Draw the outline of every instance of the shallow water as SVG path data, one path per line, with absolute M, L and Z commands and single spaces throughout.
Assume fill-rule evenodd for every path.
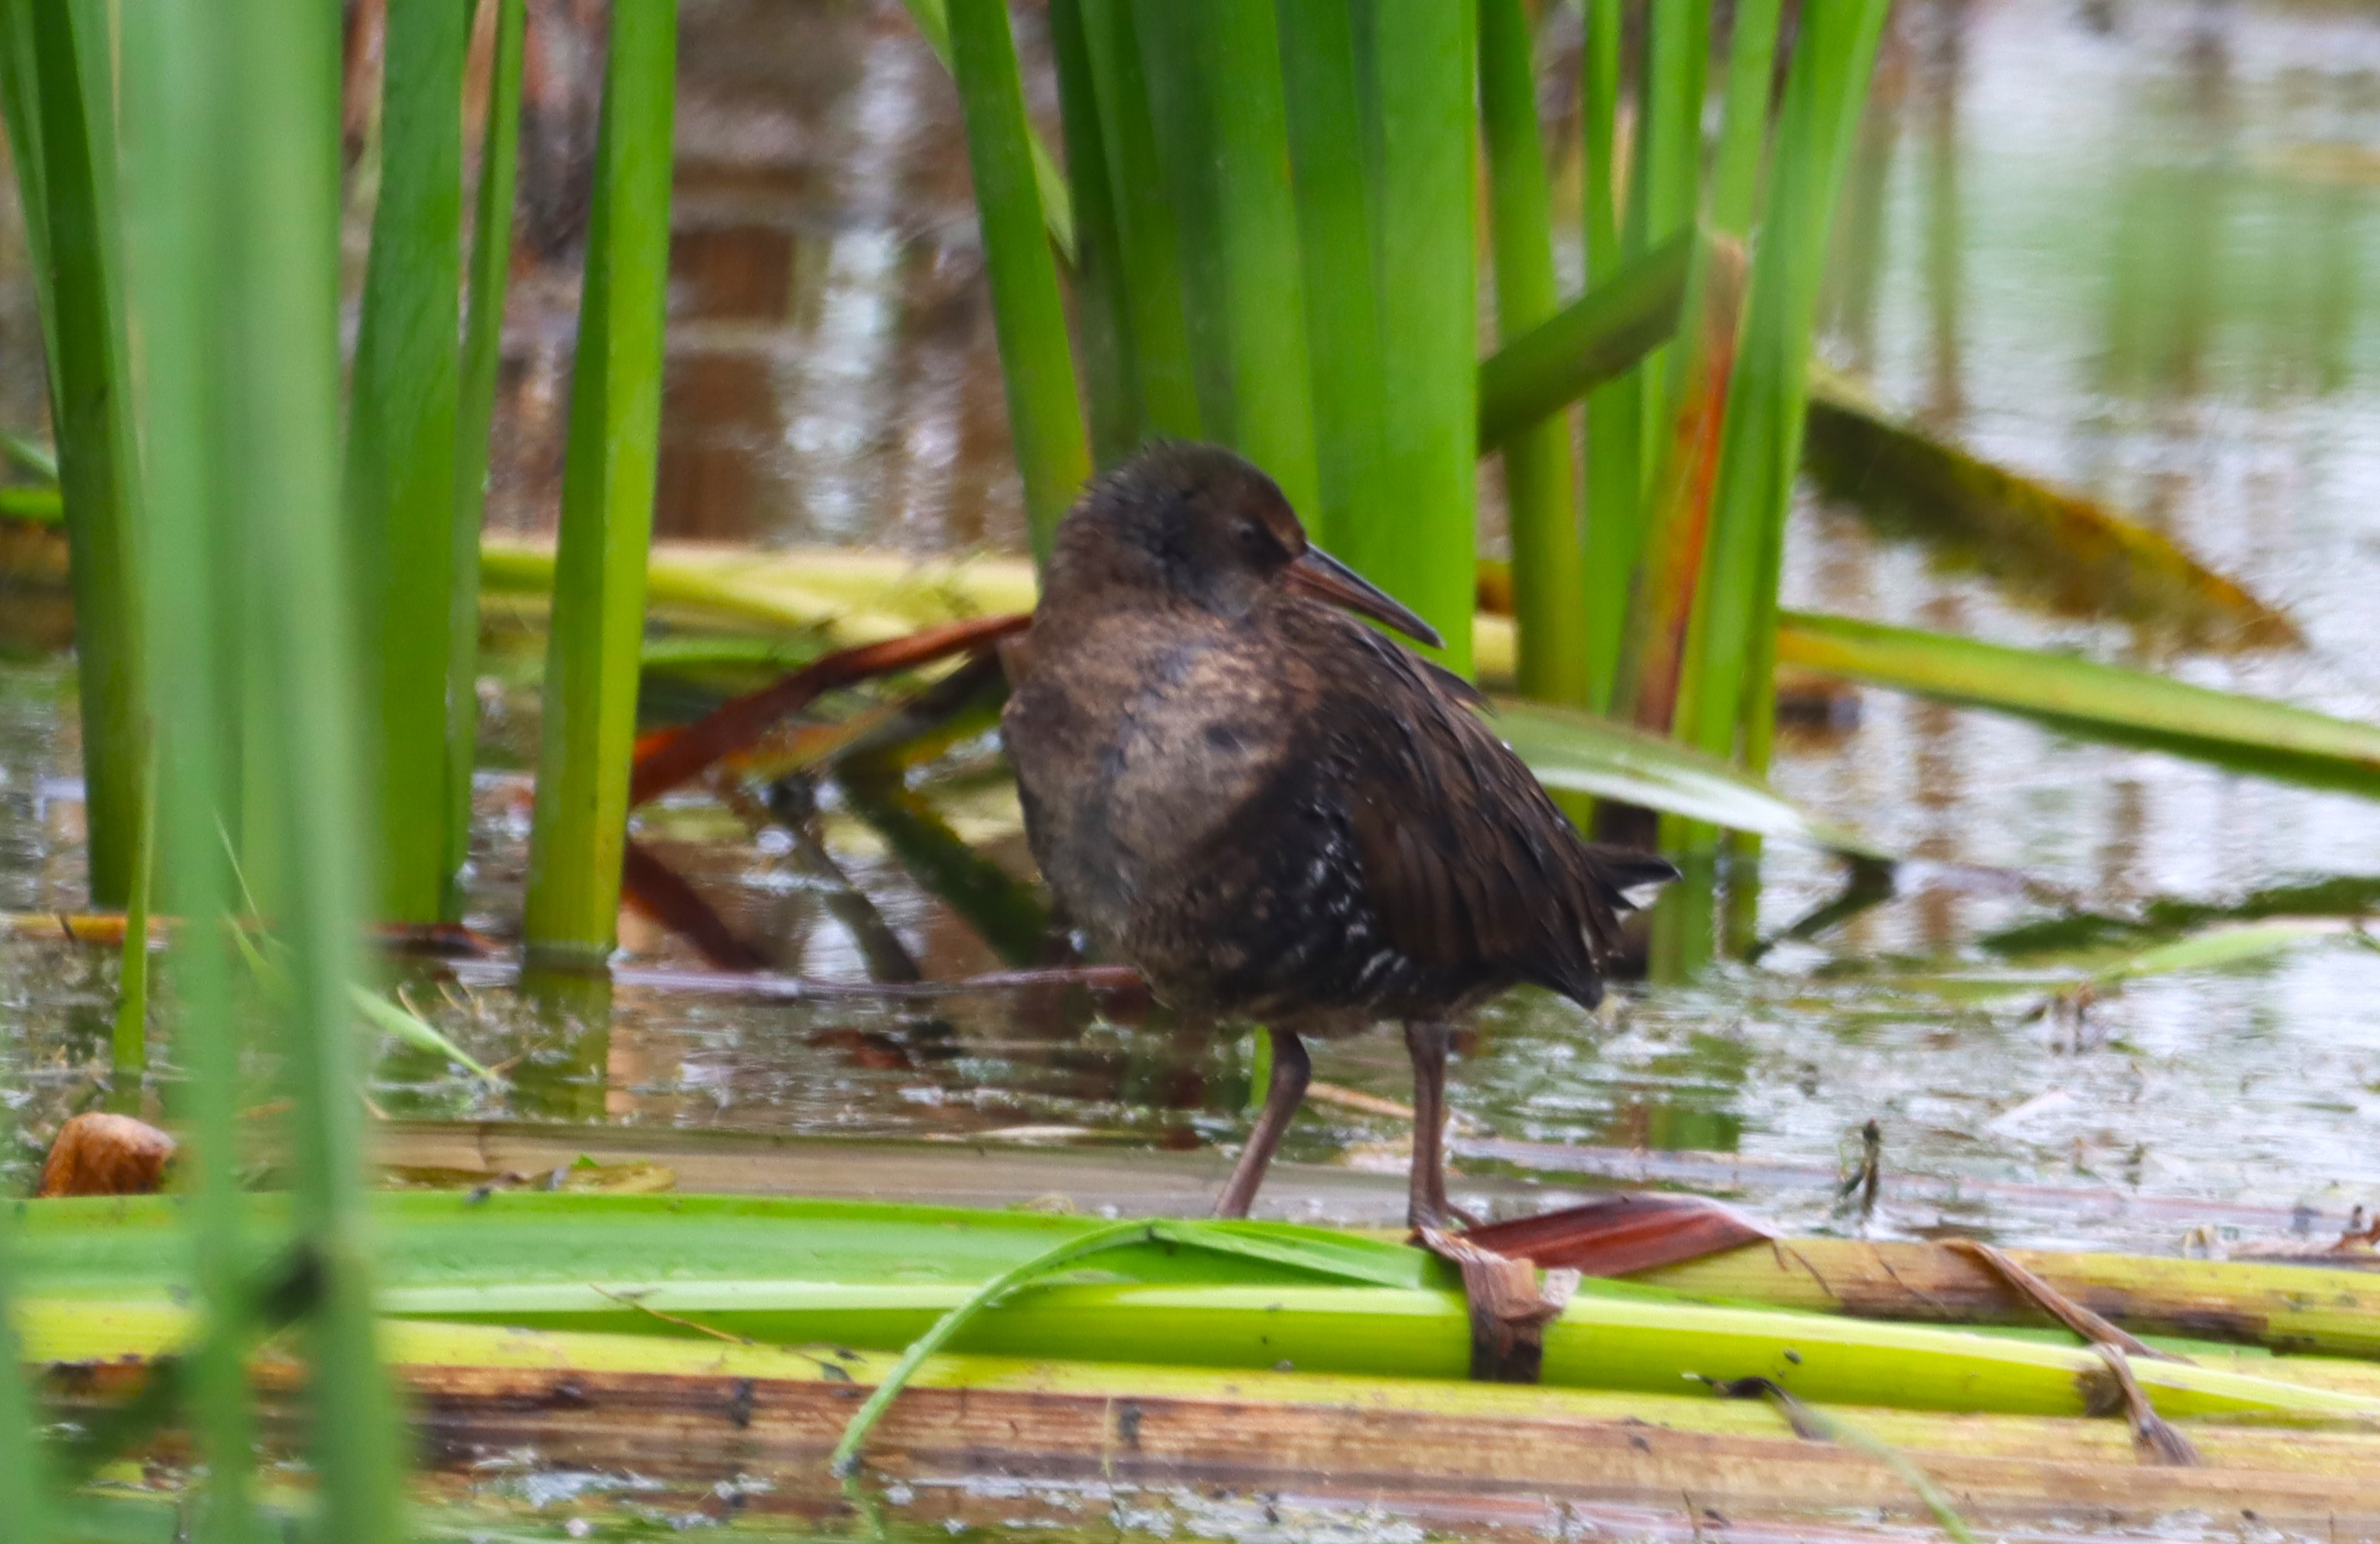
M 1776 779 L 1789 796 L 1920 860 L 1899 895 L 1833 929 L 1682 983 L 1626 988 L 1606 1019 L 1525 991 L 1487 1011 L 1453 1069 L 1459 1161 L 1474 1172 L 1573 1184 L 1630 1177 L 1603 1149 L 1643 1149 L 1642 1178 L 1722 1190 L 1794 1227 L 2174 1250 L 2196 1221 L 2230 1238 L 2328 1226 L 2380 1190 L 2380 953 L 2333 939 L 2240 967 L 2142 980 L 2071 1022 L 2032 992 L 1956 1008 L 1897 981 L 1892 961 L 2009 974 L 1987 934 L 2070 909 L 2128 916 L 2160 896 L 2226 905 L 2269 887 L 2380 873 L 2380 808 L 1866 691 L 1856 727 L 1789 735 Z M 2180 674 L 2380 720 L 2380 668 L 2368 657 L 2380 566 L 2380 339 L 2365 272 L 2380 243 L 2380 29 L 2348 6 L 1943 2 L 1904 6 L 1869 145 L 1874 240 L 1846 239 L 1828 351 L 1888 399 L 1990 455 L 2134 510 L 2291 612 L 2312 642 L 2302 657 L 2155 659 Z M 926 552 L 1018 544 L 1018 508 L 949 87 L 892 4 L 796 6 L 690 2 L 660 529 L 760 541 L 882 541 Z M 513 1083 L 494 1095 L 404 1052 L 382 1055 L 372 1098 L 392 1117 L 521 1115 L 642 1126 L 1209 1149 L 1239 1139 L 1250 1087 L 1242 1048 L 986 996 L 935 1004 L 733 1002 L 623 985 L 606 1015 L 536 1004 L 498 985 L 441 991 L 424 967 L 413 1000 Z M 2048 618 L 1815 504 L 1797 516 L 1787 602 L 2124 660 L 2144 652 L 2121 630 Z M 79 891 L 79 799 L 67 667 L 42 660 L 0 666 L 0 911 L 70 910 Z M 114 967 L 104 952 L 0 941 L 0 1039 L 29 1138 L 98 1096 Z M 855 981 L 862 959 L 783 847 L 697 800 L 656 811 L 646 830 L 785 971 Z M 517 529 L 551 522 L 572 295 L 559 261 L 525 279 L 508 345 L 493 519 Z M 835 853 L 935 977 L 992 968 L 995 957 L 849 819 L 829 815 Z M 505 756 L 534 699 L 500 693 L 476 850 L 476 921 L 501 934 L 515 909 L 528 805 Z M 1394 1171 L 1402 1123 L 1340 1104 L 1312 1104 L 1290 1134 L 1288 1159 Z M 1776 848 L 1764 873 L 1760 932 L 1772 937 L 1836 894 L 1845 877 L 1821 854 Z M 35 412 L 22 259 L 0 252 L 0 406 Z M 1385 1037 L 1318 1047 L 1317 1076 L 1363 1094 L 1405 1096 L 1402 1051 Z M 1837 1210 L 1833 1176 L 1871 1118 L 1901 1188 L 1870 1219 Z M 945 810 L 1021 870 L 1012 799 L 978 789 Z M 680 948 L 640 929 L 626 939 L 628 964 L 686 963 Z

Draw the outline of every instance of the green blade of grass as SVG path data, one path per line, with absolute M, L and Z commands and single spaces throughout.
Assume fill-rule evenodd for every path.
M 520 126 L 526 0 L 497 0 L 469 274 L 468 307 L 460 358 L 455 449 L 455 481 L 446 688 L 447 806 L 441 918 L 459 921 L 463 908 L 461 877 L 468 857 L 479 704 L 477 687 L 480 636 L 480 553 L 489 472 L 489 453 L 511 251 Z
M 1028 527 L 1036 557 L 1046 563 L 1058 522 L 1089 475 L 1090 462 L 1061 293 L 1027 153 L 1030 138 L 1004 0 L 950 0 L 952 65 L 960 93 L 985 249 L 1016 464 L 1023 480 Z
M 1318 504 L 1303 514 L 1317 541 L 1331 551 L 1346 546 L 1359 524 L 1395 504 L 1383 448 L 1383 326 L 1376 274 L 1377 211 L 1370 184 L 1357 64 L 1357 15 L 1352 0 L 1278 0 L 1278 25 L 1304 276 L 1318 456 Z
M 339 16 L 309 0 L 222 0 L 208 8 L 216 63 L 206 78 L 218 132 L 207 147 L 213 156 L 219 346 L 207 358 L 222 459 L 216 538 L 246 565 L 240 610 L 253 641 L 240 663 L 257 686 L 247 752 L 266 760 L 249 815 L 275 831 L 274 906 L 291 950 L 292 999 L 278 1045 L 292 1101 L 293 1217 L 310 1265 L 310 1456 L 318 1477 L 322 1536 L 362 1544 L 394 1540 L 405 1533 L 396 1418 L 375 1350 L 372 1223 L 362 1195 L 362 1132 L 354 1112 L 356 1061 L 348 992 L 362 884 L 355 822 L 358 782 L 346 564 L 340 549 L 338 450 Z
M 30 29 L 32 58 L 39 74 L 37 112 L 51 308 L 53 418 L 58 428 L 61 492 L 70 554 L 91 903 L 111 908 L 123 906 L 133 884 L 149 740 L 145 648 L 140 629 L 140 493 L 116 221 L 113 79 L 106 8 L 75 1 L 33 6 Z
M 1547 787 L 1610 799 L 1731 830 L 1793 840 L 1849 856 L 1889 861 L 1892 855 L 1854 832 L 1814 817 L 1776 794 L 1765 782 L 1675 742 L 1598 716 L 1535 704 L 1500 702 L 1492 725 Z
M 1385 323 L 1382 430 L 1388 485 L 1399 491 L 1396 509 L 1367 510 L 1339 554 L 1430 623 L 1447 641 L 1440 661 L 1460 674 L 1471 670 L 1477 429 L 1475 130 L 1476 21 L 1473 0 L 1445 0 L 1427 6 L 1381 5 L 1369 8 L 1371 86 L 1366 110 L 1378 148 L 1377 181 L 1378 306 Z
M 376 733 L 369 759 L 376 804 L 380 916 L 388 921 L 427 923 L 443 916 L 450 892 L 450 654 L 453 614 L 455 563 L 463 77 L 470 21 L 467 6 L 447 1 L 395 6 L 387 24 L 379 183 L 357 338 L 344 484 L 362 623 L 367 695 Z
M 1779 618 L 1779 661 L 1950 703 L 2024 716 L 2075 736 L 2155 749 L 2306 785 L 2380 796 L 2380 727 L 2093 662 L 1840 617 L 1790 612 Z
M 531 954 L 553 965 L 601 965 L 611 953 L 616 926 L 658 443 L 669 221 L 676 25 L 676 0 L 647 0 L 616 12 L 607 63 L 572 395 L 524 929 Z
M 1584 528 L 1591 706 L 1602 711 L 1610 701 L 1630 580 L 1640 547 L 1639 496 L 1640 395 L 1627 372 L 1645 350 L 1638 349 L 1614 379 L 1600 383 L 1586 398 Z M 1581 89 L 1584 146 L 1583 213 L 1588 292 L 1617 278 L 1625 263 L 1643 255 L 1625 241 L 1628 211 L 1620 143 L 1623 0 L 1585 0 Z M 1677 279 L 1681 298 L 1685 275 L 1682 251 Z
M 1567 413 L 1557 413 L 1523 431 L 1503 444 L 1520 651 L 1516 673 L 1523 696 L 1583 707 L 1590 700 L 1583 546 L 1577 519 L 1571 423 Z M 1480 96 L 1488 144 L 1499 331 L 1506 338 L 1518 338 L 1560 309 L 1553 259 L 1550 202 L 1537 110 L 1531 29 L 1521 0 L 1476 0 L 1479 15 Z
M 502 1077 L 473 1058 L 429 1023 L 377 993 L 360 986 L 351 987 L 351 998 L 358 1013 L 371 1026 L 412 1047 L 445 1058 L 492 1085 L 502 1085 Z
M 1233 447 L 1273 477 L 1296 510 L 1317 507 L 1319 481 L 1297 210 L 1293 199 L 1287 108 L 1273 0 L 1212 0 L 1195 7 L 1160 0 L 1132 0 L 1160 164 L 1182 243 L 1194 378 L 1207 436 Z

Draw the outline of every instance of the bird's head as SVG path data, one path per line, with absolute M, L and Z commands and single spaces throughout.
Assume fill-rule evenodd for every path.
M 1172 600 L 1229 617 L 1243 615 L 1275 587 L 1285 587 L 1345 608 L 1436 648 L 1442 640 L 1426 621 L 1311 541 L 1281 489 L 1259 468 L 1230 450 L 1208 444 L 1165 442 L 1148 447 L 1093 482 L 1061 524 L 1046 580 L 1046 599 L 1062 604 L 1101 595 Z

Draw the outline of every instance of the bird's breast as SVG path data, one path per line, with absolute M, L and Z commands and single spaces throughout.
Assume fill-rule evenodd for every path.
M 1285 754 L 1293 754 L 1294 726 L 1285 722 L 1277 682 L 1216 630 L 1172 632 L 1117 628 L 1037 650 L 1034 671 L 1011 699 L 1002 725 L 1024 801 L 1029 838 L 1046 877 L 1078 918 L 1107 932 L 1120 930 L 1123 912 L 1175 890 L 1234 845 L 1235 824 Z

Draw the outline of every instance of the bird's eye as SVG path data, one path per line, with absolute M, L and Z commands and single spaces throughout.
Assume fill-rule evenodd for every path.
M 1244 549 L 1254 552 L 1261 552 L 1269 544 L 1269 533 L 1257 523 L 1252 520 L 1243 519 L 1233 522 L 1232 534 L 1235 540 Z

